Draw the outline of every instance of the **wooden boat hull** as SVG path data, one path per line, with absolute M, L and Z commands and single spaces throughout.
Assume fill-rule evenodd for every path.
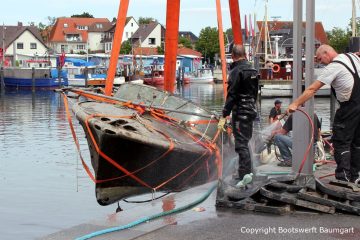
M 92 102 L 88 101 L 76 104 L 73 109 L 85 131 L 87 138 L 96 180 L 96 193 L 97 201 L 102 205 L 107 205 L 130 196 L 157 191 L 180 191 L 216 179 L 218 175 L 219 148 L 215 145 L 211 146 L 211 139 L 215 136 L 217 128 L 216 121 L 197 127 L 197 132 L 190 127 L 161 119 L 148 112 L 141 114 L 135 109 L 102 102 Z M 141 101 L 146 103 L 152 99 L 154 107 L 161 102 L 163 107 L 170 103 L 175 108 L 205 113 L 210 113 L 189 101 L 169 94 L 165 92 L 146 85 L 124 84 L 117 94 L 130 101 L 135 101 L 138 96 L 134 92 L 140 93 Z M 204 118 L 194 116 L 168 112 L 167 115 L 177 119 L 181 122 L 205 120 Z M 224 152 L 228 155 L 236 156 L 229 140 L 224 146 Z M 200 135 L 201 132 L 207 135 Z

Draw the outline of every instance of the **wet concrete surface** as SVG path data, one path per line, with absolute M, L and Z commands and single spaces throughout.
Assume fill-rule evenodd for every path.
M 320 239 L 359 239 L 360 233 L 360 217 L 355 215 L 337 214 L 321 214 L 306 211 L 302 212 L 298 211 L 292 214 L 282 216 L 270 214 L 265 214 L 234 209 L 220 208 L 215 208 L 216 192 L 214 190 L 207 199 L 196 207 L 184 212 L 160 218 L 141 224 L 129 229 L 111 233 L 97 237 L 92 239 L 105 239 L 109 240 L 116 239 L 126 240 L 130 239 L 153 240 L 167 240 L 228 239 Z M 112 215 L 51 234 L 40 239 L 51 239 L 55 240 L 72 239 L 100 230 L 116 226 L 122 226 L 141 218 L 184 206 L 202 197 L 215 183 L 209 183 L 183 192 L 171 194 L 163 198 L 151 202 L 138 204 L 134 207 Z M 271 162 L 258 168 L 263 171 L 291 171 L 291 168 L 277 167 L 275 162 Z M 328 168 L 326 172 L 332 167 L 326 166 Z M 157 196 L 162 195 L 158 192 Z

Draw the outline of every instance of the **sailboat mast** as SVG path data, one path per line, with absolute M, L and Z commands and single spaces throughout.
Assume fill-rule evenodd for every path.
M 265 41 L 264 45 L 265 51 L 264 50 L 265 54 L 265 59 L 263 60 L 267 61 L 268 57 L 267 51 L 268 47 L 268 21 L 267 10 L 268 0 L 266 0 L 265 3 Z
M 356 37 L 357 36 L 356 27 L 356 5 L 355 0 L 352 0 L 352 37 Z

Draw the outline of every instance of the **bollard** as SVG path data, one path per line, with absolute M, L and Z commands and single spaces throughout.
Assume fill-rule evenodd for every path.
M 32 91 L 35 91 L 35 67 L 32 67 Z
M 58 74 L 59 88 L 63 87 L 62 86 L 62 80 L 61 82 L 62 78 L 62 67 L 60 66 L 56 69 L 58 70 Z
M 88 69 L 89 68 L 85 67 L 84 72 L 85 87 L 86 89 L 88 86 Z
M 1 67 L 0 72 L 0 90 L 4 90 L 5 89 L 4 78 L 4 69 L 5 68 Z
M 184 86 L 185 82 L 184 79 L 185 69 L 183 66 L 181 69 L 181 75 L 182 83 Z

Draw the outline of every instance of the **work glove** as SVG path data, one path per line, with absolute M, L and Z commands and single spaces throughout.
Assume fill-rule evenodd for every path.
M 227 130 L 225 128 L 226 118 L 221 117 L 218 123 L 218 130 L 226 132 L 225 131 Z

